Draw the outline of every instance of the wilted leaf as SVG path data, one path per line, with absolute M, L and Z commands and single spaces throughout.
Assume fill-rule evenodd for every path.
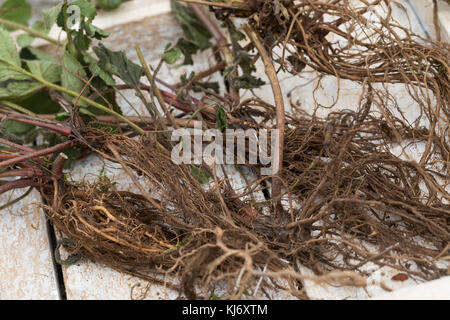
M 85 23 L 84 22 L 83 27 L 85 31 L 88 36 L 94 38 L 98 40 L 100 40 L 109 36 L 109 33 L 97 27 L 90 23 Z
M 102 69 L 99 65 L 97 60 L 87 53 L 83 51 L 83 56 L 84 60 L 88 65 L 89 63 L 89 69 L 93 75 L 94 74 L 95 74 L 99 76 L 107 85 L 111 86 L 115 85 L 115 81 L 113 77 L 107 72 Z
M 134 63 L 126 57 L 125 52 L 115 52 L 108 49 L 102 44 L 100 43 L 99 47 L 93 47 L 94 51 L 99 59 L 99 66 L 106 72 L 117 76 L 130 86 L 135 87 L 140 84 L 140 79 L 143 75 L 144 71 L 142 67 Z
M 254 89 L 259 87 L 265 84 L 265 82 L 259 78 L 253 76 L 249 74 L 245 74 L 241 76 L 235 79 L 234 78 L 233 87 L 237 89 Z
M 174 0 L 171 0 L 171 8 L 187 39 L 192 42 L 198 47 L 203 50 L 211 46 L 209 40 L 211 37 L 210 33 L 203 24 L 196 16 L 192 10 L 188 7 Z
M 194 84 L 201 87 L 205 89 L 210 89 L 214 91 L 215 93 L 219 93 L 219 91 L 220 87 L 218 82 L 194 82 Z M 195 89 L 194 87 L 194 91 L 197 92 L 202 91 L 199 89 Z
M 192 65 L 193 63 L 192 55 L 196 53 L 199 49 L 199 47 L 194 43 L 190 41 L 183 39 L 179 39 L 176 45 L 182 52 L 184 56 L 183 66 L 184 65 Z

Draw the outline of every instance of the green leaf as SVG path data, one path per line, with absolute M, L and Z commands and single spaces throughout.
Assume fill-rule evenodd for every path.
M 214 91 L 214 92 L 218 94 L 219 92 L 220 87 L 218 82 L 194 82 L 194 84 L 201 87 L 205 89 L 210 89 Z M 194 92 L 199 92 L 202 90 L 194 88 Z
M 225 110 L 221 107 L 219 107 L 216 114 L 216 128 L 221 131 L 225 130 L 223 129 L 228 129 L 228 125 L 227 118 Z
M 49 61 L 54 63 L 59 64 L 59 61 L 54 57 L 38 49 L 30 47 L 29 47 L 24 50 L 30 51 L 33 57 L 34 55 L 34 59 L 41 60 Z
M 172 10 L 184 33 L 187 39 L 192 42 L 196 45 L 202 50 L 209 48 L 212 44 L 208 41 L 211 37 L 210 33 L 190 8 L 174 0 L 171 0 L 171 6 Z
M 40 90 L 35 93 L 24 99 L 20 99 L 20 105 L 25 108 L 37 114 L 53 114 L 60 111 L 61 107 L 58 103 L 52 100 L 48 92 L 44 90 Z
M 12 70 L 10 65 L 6 62 L 0 61 L 0 99 L 14 99 L 27 96 L 43 86 L 36 82 L 27 76 L 19 72 Z M 21 62 L 19 54 L 16 49 L 16 47 L 9 33 L 4 28 L 0 27 L 0 58 L 17 67 L 21 67 Z
M 184 60 L 183 65 L 192 65 L 193 63 L 192 55 L 194 55 L 199 49 L 199 47 L 193 42 L 183 39 L 179 39 L 176 45 L 182 52 L 184 56 Z
M 84 29 L 80 29 L 78 33 L 75 36 L 73 40 L 74 43 L 79 52 L 83 52 L 88 50 L 92 41 L 88 36 L 84 35 L 83 30 Z
M 35 30 L 44 34 L 48 34 L 55 23 L 59 14 L 60 14 L 63 5 L 63 1 L 57 5 L 49 9 L 42 11 L 43 19 L 35 22 L 31 28 Z M 23 35 L 18 37 L 18 44 L 22 47 L 26 47 L 30 45 L 34 39 L 34 36 L 26 34 L 28 35 Z M 21 37 L 23 39 L 19 39 Z
M 259 78 L 252 76 L 249 74 L 244 74 L 234 80 L 233 87 L 237 89 L 254 89 L 259 87 L 265 84 L 265 82 Z
M 0 27 L 0 58 L 4 59 L 13 64 L 16 66 L 20 66 L 21 64 L 20 57 L 13 40 L 10 35 L 8 31 L 7 31 L 2 27 Z M 4 68 L 8 66 L 6 63 L 0 61 L 0 68 Z
M 63 65 L 61 77 L 61 83 L 64 88 L 80 93 L 86 84 L 79 78 L 87 79 L 87 75 L 86 72 L 80 62 L 68 52 L 66 51 L 63 55 L 62 61 Z M 84 94 L 87 94 L 87 90 L 85 90 Z M 69 100 L 74 100 L 71 96 Z
M 86 33 L 89 37 L 96 38 L 94 39 L 100 40 L 109 36 L 109 33 L 97 27 L 90 23 L 85 23 L 84 25 L 84 29 Z
M 100 43 L 98 47 L 94 47 L 93 49 L 99 59 L 99 65 L 101 69 L 110 74 L 116 75 L 121 79 L 127 84 L 133 87 L 137 87 L 140 83 L 140 79 L 143 75 L 144 71 L 142 67 L 134 63 L 126 57 L 125 52 L 115 52 L 108 49 L 102 44 Z
M 202 166 L 199 167 L 195 166 L 191 166 L 191 173 L 194 178 L 202 184 L 204 184 L 208 182 L 211 177 L 211 176 L 206 169 Z
M 80 108 L 80 110 L 79 110 L 81 114 L 88 115 L 94 118 L 96 118 L 96 114 L 95 114 L 87 109 L 88 108 Z
M 80 9 L 80 14 L 85 17 L 88 18 L 89 21 L 92 21 L 97 14 L 97 11 L 93 3 L 85 1 L 86 0 L 77 0 L 73 2 L 69 5 L 75 5 L 79 7 Z
M 62 69 L 60 65 L 51 61 L 41 60 L 33 60 L 31 61 L 27 61 L 27 64 L 30 70 L 30 72 L 39 77 L 48 81 L 48 82 L 55 83 L 61 81 L 61 73 Z
M 25 47 L 29 46 L 34 40 L 35 38 L 32 36 L 26 33 L 18 36 L 16 40 L 18 45 L 22 48 Z
M 89 54 L 85 52 L 82 52 L 83 57 L 85 62 L 89 65 L 89 69 L 93 75 L 94 74 L 95 74 L 99 76 L 108 86 L 112 86 L 115 85 L 115 81 L 113 77 L 109 73 L 105 71 L 99 66 L 98 61 Z
M 43 19 L 43 26 L 46 33 L 48 33 L 53 25 L 54 25 L 56 21 L 58 16 L 60 13 L 63 6 L 63 2 L 60 2 L 59 4 L 49 9 L 45 10 L 42 11 Z
M 11 134 L 20 135 L 25 133 L 31 130 L 34 126 L 29 124 L 13 121 L 9 121 L 8 119 L 3 126 L 3 130 Z
M 28 4 L 26 0 L 6 0 L 0 8 L 0 18 L 18 23 L 23 25 L 27 25 L 32 13 L 30 4 Z M 16 29 L 7 26 L 7 30 L 11 31 Z
M 97 2 L 99 7 L 103 10 L 112 10 L 117 8 L 123 3 L 128 1 L 130 0 L 100 0 L 98 1 Z
M 169 64 L 173 64 L 181 57 L 182 53 L 182 51 L 178 48 L 173 48 L 165 50 L 164 55 L 164 60 Z
M 68 112 L 65 111 L 55 114 L 55 120 L 59 121 L 63 121 L 70 117 L 70 114 Z
M 13 99 L 17 99 L 26 97 L 43 88 L 43 85 L 33 81 L 29 78 L 25 79 L 18 79 L 17 74 L 11 74 L 11 76 L 6 78 L 4 77 L 0 77 L 0 99 L 6 99 L 10 100 Z

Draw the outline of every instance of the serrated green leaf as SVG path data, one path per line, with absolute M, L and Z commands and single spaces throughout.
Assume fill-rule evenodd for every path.
M 59 82 L 61 79 L 61 66 L 58 64 L 50 61 L 42 60 L 33 60 L 31 61 L 27 61 L 27 64 L 30 70 L 30 72 L 39 77 L 53 83 Z
M 142 67 L 136 64 L 127 58 L 124 52 L 115 52 L 108 49 L 102 44 L 100 43 L 98 47 L 94 47 L 93 49 L 99 59 L 99 64 L 100 68 L 106 72 L 117 76 L 130 86 L 135 87 L 140 84 L 140 79 L 143 75 L 144 71 Z
M 58 16 L 63 6 L 63 2 L 60 2 L 60 3 L 53 7 L 49 9 L 45 10 L 42 11 L 43 19 L 43 25 L 47 33 L 49 32 L 51 28 L 56 22 Z
M 75 92 L 80 93 L 86 84 L 79 78 L 82 78 L 87 80 L 87 76 L 86 72 L 83 67 L 77 59 L 73 57 L 70 53 L 66 51 L 63 56 L 62 60 L 63 64 L 61 76 L 61 83 L 64 88 L 71 90 Z M 84 95 L 86 95 L 88 90 L 85 90 Z M 70 97 L 70 100 L 73 100 L 73 97 Z
M 7 31 L 2 27 L 0 27 L 0 58 L 4 59 L 16 66 L 20 66 L 21 64 L 20 57 L 13 40 L 10 35 L 8 31 Z M 0 68 L 4 68 L 9 67 L 6 63 L 0 61 Z
M 43 86 L 35 82 L 27 76 L 19 72 L 12 70 L 10 65 L 6 62 L 0 61 L 0 99 L 13 99 L 27 96 Z M 21 61 L 15 45 L 9 33 L 4 28 L 0 27 L 0 58 L 17 67 L 21 67 Z
M 28 4 L 26 0 L 6 0 L 0 8 L 0 18 L 18 23 L 23 25 L 27 25 L 32 13 L 30 4 Z M 7 26 L 7 30 L 11 31 L 16 29 Z
M 49 9 L 42 11 L 43 19 L 37 21 L 33 24 L 32 29 L 33 29 L 44 34 L 48 34 L 55 23 L 63 5 L 63 1 L 57 5 Z M 18 44 L 22 47 L 26 47 L 30 45 L 34 40 L 34 36 L 30 35 L 24 35 L 18 37 Z M 23 39 L 19 39 L 21 37 Z

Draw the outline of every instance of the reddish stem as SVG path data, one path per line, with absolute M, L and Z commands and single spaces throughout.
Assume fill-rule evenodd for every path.
M 25 161 L 34 158 L 43 156 L 59 151 L 63 150 L 75 144 L 75 141 L 66 141 L 66 142 L 41 150 L 30 153 L 26 155 L 15 157 L 15 158 L 0 162 L 0 168 L 1 168 L 13 165 L 17 163 Z
M 1 173 L 0 174 L 0 178 L 9 177 L 26 177 L 30 178 L 36 176 L 42 176 L 42 174 L 43 174 L 41 170 L 38 170 L 31 168 L 28 169 L 12 170 L 11 170 Z
M 23 151 L 32 152 L 37 151 L 32 148 L 25 146 L 20 145 L 9 141 L 4 139 L 0 138 L 0 144 L 2 144 L 7 145 L 12 147 Z
M 6 192 L 14 189 L 18 189 L 26 187 L 39 187 L 39 184 L 31 179 L 18 179 L 20 180 L 11 181 L 6 183 L 2 185 L 0 185 L 0 194 L 2 194 Z
M 0 153 L 0 160 L 3 159 L 11 159 L 17 157 L 17 155 L 8 154 Z
M 53 123 L 43 122 L 36 119 L 28 118 L 27 116 L 23 115 L 18 116 L 12 115 L 10 115 L 0 114 L 0 120 L 7 118 L 7 120 L 15 121 L 18 122 L 25 123 L 39 127 L 48 129 L 56 132 L 63 135 L 68 136 L 71 134 L 71 128 L 69 127 L 56 124 Z
M 68 158 L 64 153 L 59 153 L 52 166 L 52 171 L 58 178 L 62 177 L 63 173 L 64 164 Z

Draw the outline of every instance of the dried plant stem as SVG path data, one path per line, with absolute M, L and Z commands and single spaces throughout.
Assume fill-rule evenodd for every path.
M 136 51 L 142 66 L 143 66 L 146 75 L 149 82 L 158 101 L 166 116 L 174 127 L 177 128 L 177 124 L 173 116 L 169 111 L 166 106 L 165 102 L 159 89 L 155 82 L 155 80 L 152 75 L 148 66 L 144 58 L 141 50 L 139 46 L 137 44 L 136 46 Z M 162 124 L 162 127 L 165 127 L 165 124 Z M 161 117 L 161 121 L 163 121 Z
M 217 72 L 226 68 L 227 64 L 226 62 L 220 62 L 209 69 L 196 73 L 192 80 L 192 82 L 196 82 L 213 74 Z M 176 89 L 177 89 L 181 88 L 183 85 L 182 83 L 178 83 L 172 86 Z
M 176 1 L 192 4 L 196 4 L 203 5 L 212 6 L 220 8 L 233 9 L 245 9 L 243 10 L 249 9 L 248 5 L 244 2 L 236 1 L 232 4 L 225 3 L 219 2 L 215 2 L 199 0 L 178 0 Z
M 191 4 L 190 7 L 196 15 L 199 18 L 216 41 L 220 49 L 223 54 L 227 66 L 232 66 L 234 58 L 233 59 L 233 54 L 228 45 L 227 41 L 225 37 L 215 22 L 211 20 L 209 16 L 203 9 L 203 8 L 196 4 Z M 240 99 L 239 94 L 239 90 L 230 85 L 230 96 L 237 106 Z M 232 77 L 237 76 L 237 71 L 232 73 Z
M 278 197 L 281 191 L 281 183 L 279 179 L 279 174 L 282 170 L 283 162 L 284 138 L 285 122 L 285 113 L 283 96 L 276 71 L 271 57 L 260 40 L 257 34 L 248 25 L 244 25 L 244 29 L 247 34 L 257 49 L 264 63 L 266 73 L 269 79 L 272 88 L 276 109 L 276 126 L 278 130 L 278 149 L 276 152 L 275 167 L 278 168 L 276 175 L 272 181 L 272 197 L 274 198 Z

